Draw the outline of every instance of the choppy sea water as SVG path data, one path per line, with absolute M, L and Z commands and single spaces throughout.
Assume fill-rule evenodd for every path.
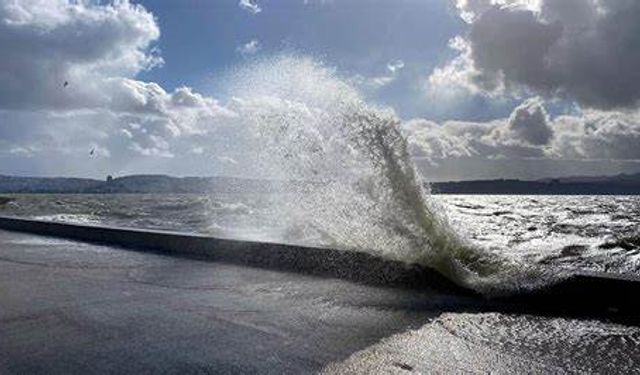
M 424 326 L 388 337 L 376 344 L 353 354 L 344 361 L 330 365 L 324 370 L 325 374 L 401 374 L 410 372 L 425 374 L 640 374 L 640 329 L 595 321 L 584 321 L 567 319 L 491 313 L 468 314 L 464 313 L 445 313 Z
M 520 262 L 573 269 L 636 274 L 640 274 L 640 196 L 528 196 L 486 195 L 434 195 L 431 200 L 443 210 L 451 228 L 470 242 L 491 252 Z M 11 201 L 0 206 L 0 214 L 53 221 L 164 230 L 211 235 L 230 238 L 321 246 L 335 246 L 331 238 L 307 223 L 296 223 L 273 212 L 273 200 L 282 201 L 282 196 L 275 197 L 269 194 L 159 195 L 132 194 L 128 195 L 11 195 Z

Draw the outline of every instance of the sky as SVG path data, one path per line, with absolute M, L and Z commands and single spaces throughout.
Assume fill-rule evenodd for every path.
M 640 2 L 633 0 L 143 0 L 138 1 L 44 0 L 0 0 L 0 174 L 96 177 L 141 173 L 162 173 L 176 175 L 245 175 L 244 154 L 238 98 L 261 90 L 250 84 L 239 90 L 237 82 L 252 71 L 282 75 L 289 85 L 296 84 L 291 77 L 314 76 L 314 70 L 325 70 L 358 92 L 365 103 L 393 111 L 408 141 L 412 157 L 428 181 L 498 178 L 534 178 L 640 172 Z M 266 62 L 280 61 L 281 69 L 264 69 Z

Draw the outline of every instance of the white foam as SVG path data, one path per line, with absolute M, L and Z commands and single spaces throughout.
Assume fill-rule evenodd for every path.
M 394 260 L 429 265 L 459 283 L 486 292 L 493 292 L 532 287 L 545 281 L 542 271 L 501 258 L 472 245 L 451 229 L 441 207 L 431 199 L 416 171 L 407 149 L 407 143 L 400 130 L 401 123 L 392 110 L 379 108 L 366 104 L 355 88 L 337 76 L 333 70 L 312 59 L 293 55 L 283 55 L 259 61 L 238 72 L 234 82 L 232 110 L 236 113 L 237 126 L 248 132 L 247 149 L 253 151 L 255 174 L 285 181 L 308 181 L 306 188 L 296 187 L 271 203 L 272 216 L 286 221 L 298 231 L 315 233 L 335 247 L 353 251 L 365 251 Z

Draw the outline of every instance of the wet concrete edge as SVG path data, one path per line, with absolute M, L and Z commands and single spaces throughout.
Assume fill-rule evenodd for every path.
M 636 300 L 640 293 L 640 278 L 629 276 L 600 273 L 578 272 L 557 283 L 542 288 L 494 298 L 484 298 L 475 292 L 459 286 L 428 267 L 384 259 L 362 252 L 345 251 L 323 248 L 217 238 L 208 236 L 161 231 L 63 223 L 0 216 L 0 229 L 115 246 L 133 250 L 279 270 L 325 277 L 333 277 L 371 285 L 388 286 L 416 289 L 428 289 L 465 298 L 461 311 L 470 309 L 469 299 L 474 300 L 472 309 L 478 311 L 492 311 L 602 319 L 640 326 L 640 302 Z

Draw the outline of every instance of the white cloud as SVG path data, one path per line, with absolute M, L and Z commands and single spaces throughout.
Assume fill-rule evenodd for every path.
M 214 100 L 183 86 L 169 93 L 157 83 L 137 80 L 136 75 L 163 63 L 153 45 L 161 35 L 154 16 L 141 6 L 122 1 L 110 3 L 64 0 L 32 0 L 26 1 L 0 0 L 0 83 L 0 119 L 5 125 L 0 128 L 0 137 L 5 137 L 3 149 L 16 150 L 11 154 L 36 155 L 49 159 L 54 154 L 86 158 L 92 148 L 96 157 L 110 157 L 120 160 L 136 156 L 168 158 L 176 154 L 175 148 L 194 138 L 203 138 L 213 133 L 221 119 L 233 115 Z
M 411 153 L 415 156 L 430 161 L 434 166 L 443 160 L 463 159 L 470 160 L 508 159 L 515 165 L 527 159 L 566 161 L 640 161 L 640 112 L 608 112 L 588 110 L 578 115 L 564 115 L 551 120 L 539 98 L 531 98 L 516 107 L 510 117 L 484 123 L 449 121 L 440 124 L 422 119 L 411 120 L 402 125 L 409 142 Z
M 510 117 L 485 123 L 449 121 L 439 124 L 422 119 L 409 120 L 403 127 L 408 138 L 412 154 L 436 163 L 440 160 L 469 158 L 490 159 L 506 158 L 511 159 L 534 158 L 552 160 L 597 160 L 620 161 L 640 161 L 640 112 L 620 112 L 586 111 L 580 115 L 560 116 L 551 121 L 540 98 L 530 98 L 515 108 Z
M 459 10 L 461 18 L 468 23 L 472 23 L 485 12 L 494 7 L 498 7 L 512 9 L 522 9 L 536 12 L 540 10 L 542 0 L 454 0 L 457 8 Z
M 261 46 L 260 42 L 256 39 L 252 39 L 252 40 L 240 46 L 236 49 L 237 51 L 238 52 L 244 56 L 252 55 L 257 53 L 261 48 Z
M 0 45 L 4 55 L 0 62 L 0 108 L 11 109 L 51 108 L 58 109 L 74 109 L 104 105 L 109 96 L 104 90 L 117 85 L 109 79 L 113 77 L 131 77 L 141 71 L 161 64 L 162 60 L 153 52 L 152 43 L 159 37 L 160 32 L 152 15 L 143 8 L 124 1 L 98 6 L 88 2 L 54 1 L 28 1 L 18 2 L 6 0 L 0 2 Z
M 448 121 L 442 124 L 438 124 L 424 120 L 419 119 L 410 121 L 404 126 L 408 139 L 411 153 L 417 157 L 424 158 L 434 163 L 444 159 L 474 158 L 483 159 L 498 159 L 541 158 L 546 157 L 546 147 L 531 144 L 524 142 L 516 135 L 509 131 L 509 123 L 507 119 L 498 120 L 487 123 Z
M 20 156 L 30 157 L 34 155 L 37 150 L 36 150 L 32 147 L 13 146 L 8 149 L 8 152 L 11 154 L 22 155 Z
M 405 64 L 403 60 L 398 59 L 390 62 L 387 65 L 387 69 L 393 74 L 400 71 L 401 70 L 405 67 Z
M 307 5 L 312 4 L 321 4 L 319 5 L 333 4 L 334 2 L 334 0 L 303 0 L 303 4 Z
M 252 14 L 256 14 L 261 12 L 263 10 L 262 9 L 255 0 L 240 0 L 238 5 L 243 9 Z
M 457 94 L 469 92 L 476 94 L 481 91 L 472 83 L 478 73 L 474 66 L 471 47 L 469 42 L 463 38 L 458 36 L 449 40 L 449 48 L 458 52 L 458 56 L 442 67 L 436 67 L 428 78 L 428 89 L 437 95 L 442 95 L 453 96 Z M 496 87 L 493 91 L 498 91 Z
M 174 154 L 170 152 L 170 147 L 169 143 L 163 138 L 156 135 L 152 135 L 146 140 L 146 144 L 142 145 L 137 142 L 133 142 L 130 147 L 131 150 L 144 156 L 155 156 L 169 158 L 173 158 Z
M 365 91 L 375 91 L 390 84 L 396 80 L 405 66 L 404 60 L 399 59 L 387 62 L 386 68 L 387 74 L 370 77 L 359 75 L 352 77 L 352 82 L 361 88 Z
M 557 134 L 554 140 L 552 151 L 556 157 L 565 158 L 607 160 L 640 160 L 640 112 L 616 112 L 586 111 L 582 117 L 564 116 L 557 118 L 554 125 Z
M 230 157 L 226 156 L 218 156 L 217 158 L 220 162 L 232 164 L 238 164 L 238 162 L 234 159 Z

